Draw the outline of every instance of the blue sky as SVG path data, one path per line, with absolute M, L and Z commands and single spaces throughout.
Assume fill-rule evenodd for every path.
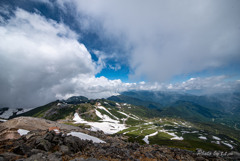
M 73 95 L 84 95 L 91 98 L 98 98 L 107 97 L 128 90 L 170 90 L 187 92 L 194 90 L 206 94 L 220 92 L 231 92 L 239 90 L 240 78 L 240 2 L 236 0 L 221 0 L 217 1 L 211 0 L 199 0 L 195 1 L 187 0 L 180 1 L 172 0 L 166 2 L 161 0 L 139 1 L 135 0 L 131 1 L 89 0 L 90 1 L 76 0 L 71 1 L 63 0 L 1 0 L 0 5 L 0 33 L 2 38 L 0 42 L 1 73 L 0 77 L 2 104 L 15 106 L 16 104 L 27 105 L 43 104 L 51 100 L 66 98 Z

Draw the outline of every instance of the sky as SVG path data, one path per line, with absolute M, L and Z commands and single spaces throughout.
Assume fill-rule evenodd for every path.
M 240 90 L 240 0 L 234 0 L 151 0 L 70 0 L 0 0 L 0 107 L 8 106 L 13 107 L 32 107 L 42 105 L 57 99 L 64 99 L 76 95 L 81 95 L 91 98 L 105 98 L 129 90 L 171 91 L 202 94 L 211 94 L 225 92 L 235 92 Z

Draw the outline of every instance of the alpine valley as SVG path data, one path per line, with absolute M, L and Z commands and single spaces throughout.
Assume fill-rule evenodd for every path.
M 91 99 L 81 96 L 73 96 L 66 100 L 58 100 L 50 103 L 43 106 L 26 110 L 21 109 L 1 108 L 1 122 L 0 126 L 1 138 L 1 143 L 0 151 L 4 152 L 0 157 L 14 160 L 15 158 L 35 159 L 44 156 L 39 156 L 33 152 L 25 153 L 29 147 L 24 147 L 16 142 L 24 142 L 24 146 L 30 146 L 34 149 L 38 149 L 42 150 L 41 155 L 45 155 L 46 160 L 52 160 L 48 153 L 61 152 L 57 159 L 69 160 L 76 158 L 91 158 L 107 160 L 132 160 L 136 159 L 145 160 L 149 159 L 164 160 L 174 159 L 177 160 L 197 160 L 197 158 L 212 160 L 216 159 L 229 160 L 239 158 L 240 144 L 240 137 L 239 133 L 240 121 L 239 115 L 240 107 L 240 98 L 238 93 L 230 94 L 224 94 L 216 96 L 199 96 L 186 94 L 163 92 L 137 91 L 124 92 L 120 95 L 110 97 L 107 99 Z M 71 150 L 73 143 L 64 142 L 62 134 L 68 137 L 74 136 L 84 142 L 85 147 L 81 147 L 78 153 Z M 46 140 L 50 143 L 43 142 L 36 139 L 41 137 L 42 141 L 49 135 L 55 135 L 59 137 L 57 142 Z M 122 152 L 120 149 L 127 146 L 136 146 L 137 150 L 136 149 L 129 152 Z M 97 152 L 86 148 L 93 146 L 93 150 L 97 144 L 103 152 Z M 111 155 L 107 154 L 108 148 L 115 148 L 116 152 Z M 155 149 L 161 149 L 169 152 L 159 152 L 158 157 L 156 155 Z M 57 131 L 51 133 L 50 127 L 56 127 Z M 149 149 L 143 152 L 142 148 Z M 61 134 L 57 134 L 60 130 Z

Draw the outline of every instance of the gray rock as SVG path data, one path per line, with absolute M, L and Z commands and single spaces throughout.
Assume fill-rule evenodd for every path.
M 28 146 L 24 144 L 23 144 L 21 145 L 20 145 L 14 148 L 13 151 L 15 154 L 24 155 L 30 152 L 31 151 L 31 147 Z
M 41 150 L 48 151 L 50 150 L 52 146 L 50 142 L 46 140 L 42 139 L 43 140 L 38 140 L 36 144 L 37 144 L 36 147 L 36 148 Z
M 26 159 L 25 161 L 36 161 L 34 160 L 39 161 L 48 161 L 48 158 L 46 154 L 42 153 L 38 153 L 38 154 L 33 155 Z
M 30 155 L 32 155 L 40 153 L 45 153 L 45 151 L 38 149 L 32 149 L 30 153 Z
M 197 161 L 205 161 L 205 158 L 201 157 L 198 157 L 194 159 Z
M 49 154 L 47 159 L 51 161 L 62 161 L 61 154 L 62 156 L 62 154 L 58 152 L 54 152 L 56 153 Z
M 19 158 L 21 156 L 13 153 L 7 152 L 4 153 L 0 154 L 0 157 L 3 161 L 16 160 L 16 158 Z
M 59 149 L 61 150 L 59 151 L 65 154 L 69 154 L 70 152 L 69 148 L 67 147 L 69 146 L 61 145 Z
M 68 136 L 64 138 L 64 145 L 69 146 L 67 147 L 71 150 L 70 151 L 75 153 L 83 150 L 85 145 L 83 140 L 79 139 L 78 137 L 72 136 Z
M 80 158 L 76 158 L 69 161 L 106 161 L 104 160 L 100 160 L 93 158 L 86 158 L 88 159 Z
M 53 141 L 52 140 L 54 136 L 54 132 L 49 132 L 43 136 L 44 139 L 49 141 Z

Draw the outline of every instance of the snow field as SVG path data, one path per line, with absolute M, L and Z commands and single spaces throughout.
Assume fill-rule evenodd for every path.
M 79 132 L 71 132 L 66 135 L 70 136 L 69 135 L 75 136 L 83 140 L 91 140 L 95 143 L 106 143 L 106 142 L 96 137 L 92 136 Z
M 18 129 L 18 131 L 17 131 L 21 136 L 24 135 L 28 134 L 30 131 L 23 129 Z

